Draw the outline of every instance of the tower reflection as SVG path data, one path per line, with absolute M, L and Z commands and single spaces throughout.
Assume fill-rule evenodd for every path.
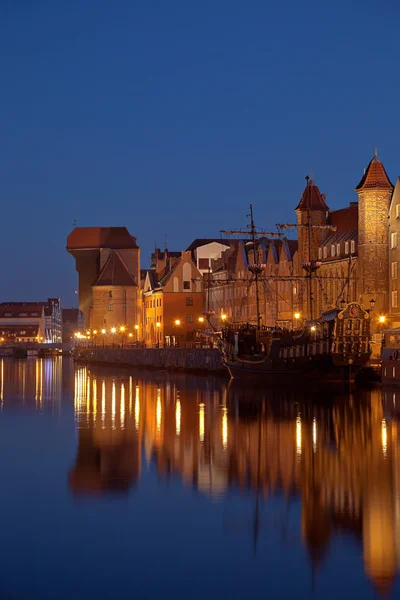
M 119 490 L 125 492 L 139 483 L 142 469 L 146 464 L 153 463 L 161 480 L 178 475 L 184 485 L 195 489 L 217 502 L 238 489 L 254 498 L 253 536 L 256 543 L 260 526 L 260 503 L 266 503 L 270 497 L 280 498 L 282 507 L 297 498 L 301 503 L 301 520 L 297 532 L 314 566 L 328 558 L 331 541 L 343 531 L 351 535 L 363 545 L 364 571 L 382 595 L 391 588 L 400 560 L 400 495 L 398 413 L 393 408 L 392 395 L 388 399 L 380 390 L 362 391 L 348 395 L 306 397 L 299 393 L 245 389 L 216 380 L 165 376 L 161 382 L 150 378 L 135 380 L 126 375 L 110 376 L 100 370 L 81 368 L 75 372 L 75 413 L 79 434 L 77 458 L 68 478 L 73 492 L 100 493 Z

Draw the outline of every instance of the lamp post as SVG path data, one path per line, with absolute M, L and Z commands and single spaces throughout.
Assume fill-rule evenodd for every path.
M 96 339 L 97 333 L 98 333 L 96 329 L 94 330 L 93 331 L 93 338 L 92 345 L 96 346 Z
M 107 330 L 103 329 L 101 331 L 103 342 L 103 349 L 105 345 L 105 337 L 106 331 Z
M 295 321 L 296 325 L 296 329 L 298 328 L 298 324 L 301 316 L 300 312 L 296 311 L 293 316 L 294 316 Z
M 120 327 L 121 337 L 121 345 L 123 349 L 124 346 L 124 337 L 125 327 L 123 326 Z
M 111 327 L 112 339 L 112 346 L 114 349 L 115 345 L 115 337 L 114 337 L 116 332 L 116 328 L 114 326 L 112 329 Z
M 136 342 L 138 342 L 138 335 L 139 325 L 136 324 L 135 326 L 136 338 Z

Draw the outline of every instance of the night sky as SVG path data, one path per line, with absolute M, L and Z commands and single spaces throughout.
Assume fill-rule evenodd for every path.
M 75 261 L 65 252 L 66 238 L 76 218 L 78 226 L 126 225 L 142 247 L 142 267 L 147 267 L 155 242 L 172 250 L 184 250 L 195 237 L 218 237 L 220 229 L 245 226 L 249 202 L 253 203 L 257 225 L 269 229 L 278 221 L 291 220 L 310 168 L 331 209 L 341 207 L 356 199 L 354 190 L 376 147 L 393 181 L 400 172 L 399 129 L 400 82 L 398 77 L 400 8 L 395 0 L 312 1 L 222 0 L 144 0 L 0 0 L 0 167 L 1 225 L 0 301 L 41 299 L 60 295 L 65 305 L 77 304 Z

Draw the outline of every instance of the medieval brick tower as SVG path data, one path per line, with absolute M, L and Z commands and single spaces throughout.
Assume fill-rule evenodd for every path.
M 383 165 L 376 152 L 356 189 L 359 200 L 358 235 L 358 271 L 360 300 L 367 308 L 371 299 L 376 300 L 375 315 L 387 314 L 389 303 L 388 293 L 389 289 L 389 281 L 388 214 L 393 188 Z
M 323 227 L 327 222 L 328 207 L 325 200 L 325 195 L 321 194 L 318 187 L 310 177 L 306 177 L 307 184 L 304 190 L 300 201 L 295 210 L 297 215 L 298 225 L 298 242 L 299 264 L 301 271 L 301 264 L 318 260 L 318 251 L 324 231 Z M 315 318 L 317 315 L 310 305 L 310 298 L 309 287 L 303 285 L 303 292 L 302 307 L 304 318 Z M 312 305 L 314 305 L 313 299 L 315 299 L 316 289 L 316 284 L 314 283 L 311 290 L 312 294 L 311 299 Z M 301 274 L 306 276 L 306 272 L 304 269 Z

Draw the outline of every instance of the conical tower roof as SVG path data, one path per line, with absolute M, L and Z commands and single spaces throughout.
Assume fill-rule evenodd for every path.
M 314 210 L 327 211 L 328 207 L 325 201 L 325 196 L 321 194 L 318 187 L 311 178 L 306 176 L 307 184 L 304 190 L 300 201 L 295 210 Z
M 357 192 L 367 189 L 374 189 L 393 190 L 393 186 L 382 163 L 378 158 L 377 151 L 370 162 L 361 180 L 356 188 L 355 188 Z

